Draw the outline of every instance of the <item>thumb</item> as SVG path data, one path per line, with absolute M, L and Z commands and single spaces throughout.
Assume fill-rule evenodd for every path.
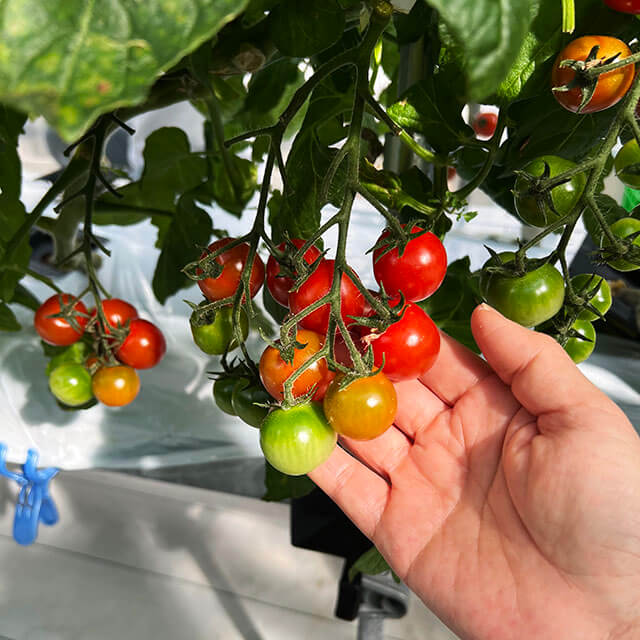
M 591 404 L 595 398 L 600 403 L 613 404 L 606 396 L 587 380 L 561 346 L 551 337 L 525 328 L 509 320 L 487 305 L 482 303 L 474 310 L 471 320 L 471 327 L 475 339 L 490 366 L 505 383 L 510 386 L 513 394 L 529 413 L 538 416 L 544 413 L 570 410 L 578 403 Z

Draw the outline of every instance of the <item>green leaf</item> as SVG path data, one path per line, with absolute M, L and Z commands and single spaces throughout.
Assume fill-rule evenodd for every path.
M 389 565 L 374 545 L 369 550 L 363 553 L 354 563 L 349 569 L 348 576 L 350 583 L 360 573 L 371 575 L 377 575 L 390 570 Z
M 301 476 L 289 476 L 284 474 L 277 470 L 265 460 L 265 485 L 266 491 L 262 498 L 264 501 L 281 501 L 286 499 L 303 497 L 315 489 L 316 485 L 305 475 Z
M 162 237 L 161 251 L 154 274 L 152 285 L 155 296 L 162 303 L 180 289 L 190 285 L 194 283 L 184 275 L 181 270 L 184 265 L 192 260 L 197 253 L 197 247 L 207 243 L 212 231 L 212 222 L 208 214 L 194 203 L 188 195 L 179 199 L 176 212 Z
M 28 233 L 9 257 L 5 255 L 6 246 L 21 225 L 27 215 L 22 202 L 2 192 L 0 196 L 0 299 L 7 302 L 11 301 L 17 284 L 24 275 L 18 270 L 1 269 L 2 265 L 9 265 L 24 269 L 28 267 L 31 250 Z
M 45 116 L 64 139 L 76 139 L 99 115 L 124 105 L 136 104 L 145 99 L 148 89 L 158 76 L 211 37 L 244 9 L 248 0 L 149 0 L 142 2 L 115 0 L 23 0 L 18 2 L 5 0 L 2 4 L 0 28 L 0 100 L 24 111 Z
M 22 328 L 21 327 L 14 313 L 8 305 L 4 302 L 0 302 L 0 331 L 9 331 L 13 332 L 18 331 Z
M 336 0 L 285 0 L 271 12 L 271 34 L 276 47 L 285 55 L 293 57 L 308 57 L 318 53 L 338 41 L 344 31 L 345 23 L 345 14 Z
M 476 344 L 471 331 L 470 318 L 473 311 L 481 299 L 476 277 L 471 274 L 469 257 L 465 257 L 451 263 L 448 267 L 446 276 L 441 286 L 436 293 L 426 300 L 418 303 L 430 316 L 440 329 L 477 353 L 481 352 Z
M 210 185 L 212 198 L 225 210 L 236 215 L 240 216 L 245 207 L 255 192 L 257 185 L 257 168 L 252 161 L 229 154 L 230 169 L 235 173 L 235 184 L 232 180 L 222 159 L 217 157 L 213 159 L 212 167 L 214 176 L 213 181 Z
M 19 304 L 35 312 L 41 305 L 41 302 L 35 295 L 25 288 L 22 284 L 18 284 L 14 292 L 11 302 L 15 304 Z
M 450 34 L 460 57 L 463 61 L 466 80 L 465 94 L 469 99 L 479 102 L 495 91 L 499 84 L 507 75 L 519 52 L 531 20 L 531 0 L 476 0 L 472 2 L 465 0 L 427 0 L 429 4 L 438 11 Z
M 242 17 L 242 24 L 246 27 L 250 27 L 258 23 L 266 17 L 266 13 L 274 8 L 281 0 L 250 0 L 248 5 Z
M 426 34 L 429 29 L 433 13 L 432 9 L 427 6 L 424 0 L 418 0 L 408 13 L 404 15 L 399 13 L 394 14 L 394 22 L 396 30 L 397 41 L 399 45 L 405 45 L 416 41 Z

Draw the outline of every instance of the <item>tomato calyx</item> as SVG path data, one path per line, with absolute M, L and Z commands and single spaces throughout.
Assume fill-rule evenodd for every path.
M 622 238 L 618 237 L 615 244 L 608 244 L 597 251 L 595 254 L 597 261 L 604 264 L 622 260 L 640 266 L 640 248 L 636 242 L 640 235 L 640 230 Z

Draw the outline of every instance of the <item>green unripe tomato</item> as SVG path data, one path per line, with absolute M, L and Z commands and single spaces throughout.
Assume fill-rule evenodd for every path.
M 595 294 L 590 298 L 589 303 L 594 307 L 604 316 L 610 308 L 612 303 L 611 291 L 609 285 L 605 279 L 599 276 L 592 274 L 580 274 L 575 276 L 570 280 L 575 293 L 586 299 L 595 292 Z M 589 321 L 597 320 L 600 317 L 586 308 L 579 312 L 578 318 Z
M 220 410 L 230 415 L 235 416 L 236 414 L 232 404 L 232 393 L 234 388 L 238 381 L 238 379 L 234 377 L 225 377 L 218 378 L 214 383 L 213 388 L 213 397 L 216 404 Z
M 575 337 L 570 337 L 564 347 L 567 352 L 576 364 L 584 361 L 590 356 L 594 349 L 596 340 L 596 331 L 592 324 L 588 320 L 578 319 L 572 324 L 572 329 L 576 330 L 581 335 L 588 339 L 582 340 Z
M 49 387 L 54 396 L 62 403 L 68 406 L 75 407 L 81 406 L 93 399 L 92 384 L 92 378 L 88 370 L 81 364 L 71 362 L 62 364 L 54 369 L 49 377 Z
M 564 280 L 559 271 L 549 264 L 544 265 L 519 277 L 510 277 L 498 274 L 483 275 L 481 279 L 481 290 L 487 302 L 508 318 L 526 327 L 534 327 L 553 317 L 562 307 L 564 300 Z M 513 252 L 504 252 L 499 255 L 503 263 L 511 262 L 514 258 Z M 488 260 L 485 266 L 492 262 Z
M 640 189 L 640 148 L 636 139 L 632 138 L 622 147 L 616 156 L 614 161 L 614 165 L 617 177 L 627 186 L 636 189 Z
M 273 403 L 273 399 L 269 393 L 263 388 L 261 384 L 253 384 L 246 378 L 239 379 L 233 389 L 231 400 L 232 405 L 236 415 L 249 425 L 254 427 L 259 428 L 269 411 L 268 407 L 258 406 L 260 404 L 269 404 Z
M 620 238 L 624 238 L 636 232 L 640 231 L 640 220 L 633 218 L 627 217 L 615 221 L 610 227 L 613 234 Z M 621 258 L 608 261 L 609 266 L 619 271 L 632 271 L 640 268 L 640 266 Z M 640 246 L 640 236 L 637 236 L 633 242 L 633 245 Z M 603 236 L 603 243 L 605 247 L 609 244 L 606 236 Z
M 529 181 L 523 176 L 518 176 L 515 183 L 514 192 L 514 203 L 519 217 L 526 223 L 536 227 L 545 227 L 570 213 L 576 205 L 582 194 L 586 185 L 586 176 L 581 173 L 572 177 L 568 182 L 558 185 L 551 190 L 551 199 L 555 212 L 551 209 L 547 203 L 538 199 L 535 194 L 528 193 L 530 185 Z M 532 176 L 538 177 L 542 176 L 545 169 L 545 162 L 549 167 L 549 177 L 552 178 L 575 167 L 575 163 L 560 157 L 551 155 L 546 155 L 535 159 L 527 164 L 522 170 Z
M 195 311 L 192 315 L 190 323 L 192 333 L 194 341 L 199 348 L 204 352 L 210 355 L 222 355 L 228 347 L 229 352 L 239 346 L 233 335 L 233 311 L 231 305 L 218 310 L 212 323 L 199 326 L 195 326 L 194 321 Z M 245 311 L 241 308 L 240 315 L 240 322 L 243 339 L 246 339 L 248 332 L 248 319 Z
M 324 415 L 321 405 L 316 403 L 305 403 L 289 409 L 277 409 L 268 414 L 261 426 L 260 443 L 266 459 L 275 468 L 288 475 L 302 475 L 310 472 L 325 461 L 331 454 L 337 442 L 337 434 L 330 427 Z
M 61 352 L 51 358 L 47 365 L 45 372 L 48 377 L 56 368 L 65 363 L 73 363 L 84 364 L 89 354 L 89 347 L 83 341 L 79 341 L 72 344 Z

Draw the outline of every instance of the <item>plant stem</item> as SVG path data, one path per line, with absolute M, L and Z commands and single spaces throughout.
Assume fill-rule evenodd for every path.
M 575 11 L 574 0 L 562 0 L 562 31 L 565 33 L 573 33 L 575 29 Z

